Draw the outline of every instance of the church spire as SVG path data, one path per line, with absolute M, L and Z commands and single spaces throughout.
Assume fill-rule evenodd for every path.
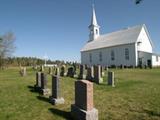
M 94 5 L 93 6 L 92 10 L 93 8 L 92 13 L 91 24 L 89 26 L 90 33 L 89 38 L 90 40 L 89 41 L 95 40 L 99 35 L 99 29 L 100 27 L 97 23 L 96 15 Z
M 93 8 L 92 12 L 91 25 L 93 25 L 98 26 L 96 16 L 94 5 L 93 3 L 92 8 L 93 6 L 92 10 Z

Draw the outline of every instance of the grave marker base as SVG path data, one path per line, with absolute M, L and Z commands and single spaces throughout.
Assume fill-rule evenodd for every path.
M 86 75 L 80 75 L 79 74 L 78 79 L 86 79 Z
M 51 95 L 49 98 L 51 103 L 54 105 L 59 104 L 64 104 L 65 101 L 64 98 L 53 98 Z
M 103 78 L 99 78 L 99 80 L 94 80 L 95 83 L 99 84 L 103 83 Z
M 34 85 L 35 92 L 36 91 L 40 91 L 41 88 L 37 85 Z
M 45 96 L 46 95 L 50 95 L 51 93 L 50 89 L 41 89 L 41 94 Z
M 73 119 L 78 120 L 98 120 L 98 110 L 94 108 L 92 110 L 88 111 L 83 110 L 78 107 L 75 105 L 71 105 L 71 114 L 73 118 Z

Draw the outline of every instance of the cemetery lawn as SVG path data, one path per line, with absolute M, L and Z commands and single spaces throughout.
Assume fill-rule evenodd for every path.
M 116 82 L 116 86 L 114 89 L 106 84 L 106 76 L 104 82 L 104 83 L 100 85 L 94 84 L 94 103 L 95 107 L 99 112 L 99 120 L 160 120 L 160 69 L 155 69 L 126 69 L 122 70 L 118 69 L 117 70 L 113 69 L 115 72 Z M 32 70 L 31 68 L 27 68 L 27 76 L 23 77 L 19 76 L 19 68 L 8 68 L 10 69 L 0 71 L 0 120 L 64 120 L 66 119 L 71 120 L 70 115 L 70 105 L 74 103 L 74 82 L 76 79 L 65 77 L 61 78 L 61 94 L 65 101 L 65 105 L 58 105 L 54 106 L 49 103 L 48 97 L 44 97 L 35 92 L 33 87 L 35 83 L 35 75 L 36 71 Z M 48 87 L 51 88 L 51 77 L 52 76 L 48 75 Z

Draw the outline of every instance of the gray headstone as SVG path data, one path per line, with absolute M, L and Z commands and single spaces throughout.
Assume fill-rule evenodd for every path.
M 45 71 L 44 70 L 44 66 L 42 65 L 40 69 L 41 72 Z
M 20 75 L 22 76 L 26 76 L 27 75 L 26 71 L 26 67 L 20 67 Z
M 49 74 L 53 74 L 53 68 L 51 67 L 49 67 Z
M 91 75 L 94 79 L 94 66 L 91 66 Z
M 40 88 L 41 86 L 41 72 L 37 72 L 36 75 L 36 85 L 35 86 Z
M 92 81 L 94 78 L 94 73 L 93 69 L 94 71 L 93 67 L 88 67 L 87 70 L 87 74 L 86 79 L 90 81 Z
M 73 67 L 69 67 L 68 69 L 67 76 L 70 77 L 74 77 L 74 72 L 75 74 L 74 69 Z
M 59 77 L 57 76 L 52 76 L 52 97 L 57 98 L 61 97 L 60 96 L 60 90 L 59 85 L 60 87 L 59 82 Z
M 41 73 L 41 88 L 43 89 L 47 88 L 47 75 L 45 73 Z
M 108 72 L 108 85 L 112 85 L 112 87 L 115 87 L 114 74 L 114 72 Z
M 34 65 L 33 68 L 33 70 L 37 70 L 38 69 L 37 65 Z
M 56 67 L 56 70 L 55 75 L 60 76 L 60 74 L 59 67 Z
M 62 77 L 66 75 L 66 73 L 65 66 L 62 66 L 61 69 L 60 76 L 62 76 Z
M 43 95 L 47 95 L 50 94 L 50 91 L 47 87 L 47 75 L 45 73 L 41 73 L 41 92 Z
M 59 96 L 61 96 L 60 93 L 60 83 L 59 76 L 52 76 L 52 96 L 50 96 L 50 102 L 53 104 L 63 104 L 64 103 L 64 99 L 61 97 Z
M 94 81 L 99 84 L 100 83 L 104 82 L 103 81 L 103 79 L 101 75 L 102 75 L 101 70 L 101 66 L 99 64 L 98 66 L 94 66 Z
M 85 65 L 80 65 L 80 70 L 79 79 L 85 79 L 86 78 L 85 71 Z

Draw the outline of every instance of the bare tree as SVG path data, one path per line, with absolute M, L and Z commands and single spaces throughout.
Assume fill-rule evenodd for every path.
M 5 64 L 5 63 L 4 59 L 11 56 L 15 49 L 14 43 L 15 39 L 15 34 L 14 36 L 13 32 L 7 32 L 7 33 L 0 37 L 0 68 L 2 68 Z

